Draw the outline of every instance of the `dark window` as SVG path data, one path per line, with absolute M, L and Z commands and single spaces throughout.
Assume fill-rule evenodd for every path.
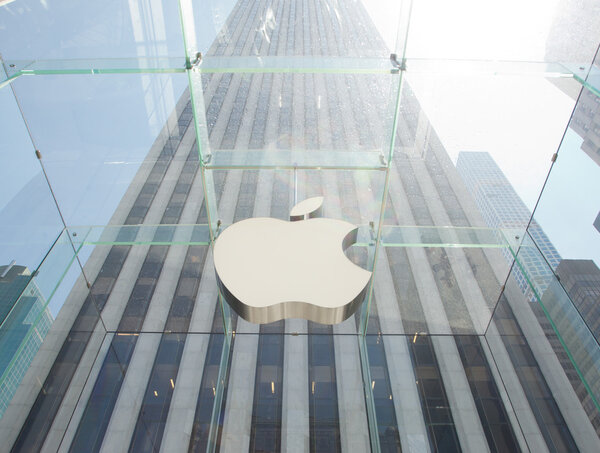
M 332 327 L 309 322 L 308 326 L 309 390 L 309 415 L 310 449 L 311 453 L 325 453 L 341 451 L 337 390 L 336 373 L 334 354 L 334 341 L 332 333 Z
M 186 338 L 186 334 L 163 334 L 159 346 L 136 425 L 129 448 L 130 452 L 146 451 L 159 452 L 168 413 Z
M 408 342 L 414 367 L 416 381 L 426 425 L 428 431 L 430 444 L 433 451 L 448 452 L 457 452 L 461 451 L 447 396 L 445 392 L 431 340 L 426 336 L 415 336 Z
M 503 341 L 537 422 L 546 443 L 551 452 L 561 452 L 565 451 L 574 452 L 579 451 L 560 411 L 555 403 L 547 383 L 537 363 L 506 299 L 503 295 L 498 304 L 494 317 Z M 510 330 L 506 331 L 507 325 Z
M 279 321 L 268 325 L 261 325 L 259 338 L 255 378 L 255 384 L 252 419 L 250 435 L 250 452 L 279 452 L 281 448 L 281 422 L 283 381 L 284 321 Z
M 485 434 L 491 452 L 518 452 L 520 449 L 489 366 L 485 357 L 479 338 L 475 336 L 457 336 L 455 339 L 461 359 Z

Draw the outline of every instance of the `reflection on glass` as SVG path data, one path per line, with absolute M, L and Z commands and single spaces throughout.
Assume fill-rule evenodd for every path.
M 575 6 L 569 2 L 537 0 L 531 1 L 524 5 L 516 0 L 496 2 L 485 7 L 471 0 L 457 0 L 450 3 L 440 0 L 413 0 L 413 5 L 408 40 L 408 57 L 421 58 L 539 61 L 571 61 L 579 63 L 591 63 L 598 44 L 597 39 L 591 32 L 597 25 L 598 19 L 589 13 L 593 0 Z M 565 39 L 564 32 L 572 29 L 571 39 Z M 506 23 L 512 24 L 510 34 L 505 28 Z M 514 14 L 516 8 L 520 10 L 517 18 Z
M 578 451 L 572 435 L 555 400 L 544 375 L 541 370 L 537 360 L 520 327 L 506 296 L 502 295 L 494 314 L 494 319 L 511 361 L 541 432 L 548 447 L 553 451 Z
M 70 289 L 78 275 L 79 267 L 70 268 L 75 259 L 75 252 L 64 231 L 37 270 L 31 271 L 28 267 L 12 263 L 0 267 L 0 419 L 6 409 L 51 327 L 65 299 L 65 295 Z M 64 279 L 66 285 L 60 286 Z
M 213 154 L 217 162 L 207 161 L 209 165 L 227 165 L 226 157 L 217 157 L 220 151 L 234 150 L 244 155 L 229 157 L 229 165 L 248 166 L 306 166 L 310 164 L 311 153 L 317 151 L 325 157 L 322 163 L 313 157 L 312 166 L 343 166 L 353 162 L 370 164 L 366 157 L 361 157 L 359 152 L 374 153 L 379 158 L 379 166 L 389 158 L 390 129 L 398 90 L 398 74 L 288 74 L 270 73 L 260 74 L 246 73 L 202 74 L 202 84 L 197 73 L 192 73 L 192 87 L 203 157 Z M 264 159 L 271 155 L 265 153 L 261 163 L 258 151 L 285 151 L 282 156 L 273 155 L 274 162 Z M 300 160 L 284 162 L 283 157 Z M 251 120 L 247 116 L 252 111 Z M 343 153 L 350 153 L 348 158 Z
M 562 257 L 568 259 L 590 259 L 600 265 L 600 233 L 593 224 L 600 210 L 596 194 L 600 193 L 600 148 L 597 137 L 599 124 L 596 118 L 600 109 L 600 99 L 585 88 L 581 94 L 567 131 L 559 149 L 557 159 L 553 166 L 533 217 L 546 231 L 561 255 L 556 258 L 537 237 L 534 229 L 531 234 L 544 257 L 555 271 Z
M 0 106 L 3 120 L 0 125 L 0 154 L 2 161 L 0 168 L 0 265 L 8 265 L 13 261 L 20 266 L 25 266 L 32 271 L 36 269 L 62 230 L 63 224 L 39 162 L 36 157 L 34 148 L 10 87 L 0 88 Z
M 532 308 L 570 376 L 581 381 L 575 390 L 587 409 L 596 390 L 598 361 L 597 251 L 599 223 L 597 157 L 597 66 L 590 65 L 596 38 L 593 15 L 571 10 L 566 2 L 500 3 L 485 11 L 473 2 L 374 1 L 280 1 L 226 0 L 196 5 L 192 0 L 123 2 L 114 0 L 90 5 L 22 0 L 0 6 L 2 52 L 8 59 L 7 77 L 23 74 L 0 89 L 3 115 L 0 181 L 0 280 L 11 303 L 0 309 L 0 381 L 8 382 L 6 371 L 18 369 L 17 356 L 30 348 L 28 338 L 42 337 L 70 287 L 57 287 L 77 252 L 90 283 L 76 312 L 62 314 L 75 321 L 56 346 L 57 356 L 47 376 L 37 376 L 42 387 L 21 430 L 14 451 L 52 450 L 52 442 L 64 432 L 63 450 L 100 450 L 122 390 L 140 332 L 147 323 L 159 332 L 145 378 L 138 386 L 142 409 L 131 417 L 133 436 L 124 440 L 131 450 L 159 449 L 169 415 L 179 373 L 181 390 L 188 330 L 213 328 L 203 369 L 194 382 L 200 387 L 189 450 L 221 447 L 220 434 L 228 403 L 221 400 L 230 363 L 230 338 L 219 334 L 231 320 L 215 306 L 216 293 L 203 289 L 210 240 L 230 223 L 254 216 L 288 218 L 290 206 L 309 196 L 325 195 L 325 216 L 349 220 L 360 227 L 362 242 L 349 252 L 349 258 L 363 263 L 374 244 L 389 175 L 390 182 L 381 253 L 391 271 L 389 298 L 372 305 L 371 332 L 381 333 L 376 321 L 396 315 L 391 330 L 365 338 L 371 370 L 355 396 L 346 394 L 346 350 L 331 328 L 309 324 L 307 378 L 306 439 L 313 451 L 340 451 L 349 407 L 355 397 L 373 396 L 380 444 L 385 451 L 401 449 L 395 408 L 402 408 L 401 395 L 391 395 L 390 370 L 396 359 L 389 334 L 409 335 L 398 338 L 409 347 L 417 385 L 432 450 L 458 451 L 464 436 L 440 349 L 424 332 L 451 335 L 484 333 L 511 262 L 522 241 L 510 282 L 517 279 L 524 294 L 521 307 Z M 512 384 L 524 391 L 534 416 L 526 432 L 541 433 L 550 451 L 573 450 L 581 442 L 556 391 L 513 316 L 499 308 L 496 316 L 517 375 Z M 284 343 L 281 324 L 261 328 L 254 385 L 252 422 L 245 433 L 253 450 L 281 448 Z M 482 427 L 481 437 L 492 451 L 518 450 L 507 416 L 513 413 L 499 395 L 500 384 L 478 338 L 443 337 L 457 347 Z M 72 411 L 70 395 L 81 397 L 78 375 L 89 373 L 82 365 L 95 346 L 91 331 L 102 332 L 103 325 L 117 332 L 98 357 L 95 381 L 89 381 L 90 398 Z M 532 223 L 529 215 L 572 106 L 575 83 L 571 75 L 592 89 L 584 91 Z M 36 275 L 35 270 L 64 226 L 8 88 L 16 89 L 67 228 Z M 462 174 L 460 152 L 475 150 L 491 155 L 506 175 L 478 166 L 487 182 Z M 482 58 L 487 61 L 415 60 L 420 57 Z M 524 202 L 507 196 L 509 179 Z M 577 39 L 565 43 L 564 29 L 573 29 Z M 356 341 L 353 321 L 347 338 Z M 564 66 L 550 61 L 583 62 Z
M 91 77 L 86 75 L 21 77 L 12 84 L 19 99 L 46 171 L 58 204 L 68 225 L 101 225 L 109 223 L 123 198 L 133 197 L 156 163 L 168 155 L 175 160 L 185 160 L 187 156 L 185 148 L 193 146 L 183 139 L 191 121 L 191 115 L 172 118 L 174 110 L 178 115 L 186 109 L 185 102 L 177 103 L 185 87 L 186 77 L 182 75 L 133 75 L 106 75 Z
M 5 58 L 13 59 L 34 58 L 57 59 L 88 58 L 92 55 L 98 58 L 117 58 L 141 56 L 183 56 L 184 52 L 180 29 L 178 9 L 175 2 L 143 0 L 133 3 L 111 0 L 98 4 L 82 4 L 69 2 L 43 3 L 33 0 L 26 0 L 17 4 L 4 4 L 0 10 L 0 22 L 6 25 L 0 30 L 0 40 L 3 44 L 2 52 Z

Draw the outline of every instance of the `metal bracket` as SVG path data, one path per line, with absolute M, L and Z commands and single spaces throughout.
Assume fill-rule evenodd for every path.
M 391 54 L 390 55 L 390 60 L 392 64 L 394 67 L 393 72 L 404 71 L 406 70 L 406 62 L 404 58 L 400 63 L 398 60 L 397 54 L 393 53 Z
M 373 242 L 372 246 L 373 245 L 375 244 L 377 236 L 375 229 L 375 222 L 373 221 L 369 221 L 369 230 L 371 238 L 371 239 Z
M 196 57 L 191 63 L 191 68 L 189 69 L 197 69 L 200 65 L 202 61 L 202 54 L 201 52 L 197 52 L 195 57 Z

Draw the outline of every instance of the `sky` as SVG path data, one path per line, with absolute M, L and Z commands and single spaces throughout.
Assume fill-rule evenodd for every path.
M 490 153 L 529 209 L 533 212 L 551 166 L 551 156 L 559 150 L 563 134 L 567 133 L 564 142 L 535 216 L 563 258 L 592 259 L 600 266 L 600 236 L 592 224 L 600 208 L 600 169 L 580 148 L 582 139 L 567 127 L 575 102 L 548 79 L 533 74 L 486 76 L 467 76 L 440 71 L 436 73 L 411 72 L 411 59 L 470 59 L 526 61 L 545 61 L 546 48 L 560 0 L 508 0 L 501 2 L 474 0 L 445 1 L 441 0 L 414 1 L 407 43 L 408 81 L 454 163 L 460 151 L 484 151 Z M 390 49 L 396 46 L 395 26 L 398 22 L 381 1 L 363 0 Z

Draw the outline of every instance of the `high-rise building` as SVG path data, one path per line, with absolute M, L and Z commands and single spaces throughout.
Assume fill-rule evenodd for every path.
M 538 322 L 543 329 L 573 386 L 597 429 L 600 427 L 600 419 L 589 395 L 556 333 L 556 329 L 564 336 L 563 341 L 567 341 L 570 353 L 575 356 L 575 363 L 584 363 L 591 346 L 581 344 L 575 332 L 580 328 L 578 321 L 568 309 L 572 301 L 584 320 L 592 328 L 592 332 L 597 335 L 600 310 L 599 300 L 594 298 L 593 293 L 598 290 L 598 270 L 591 260 L 562 260 L 547 236 L 533 219 L 529 228 L 536 245 L 529 244 L 520 250 L 518 260 L 530 278 L 529 282 L 520 268 L 514 270 L 521 289 L 535 303 L 532 307 L 537 316 Z M 473 194 L 487 224 L 492 228 L 517 229 L 523 230 L 527 227 L 531 214 L 519 197 L 507 179 L 488 153 L 480 152 L 460 152 L 456 166 L 468 189 Z M 531 291 L 529 284 L 536 283 L 537 297 L 541 299 L 541 305 L 537 304 L 538 300 Z M 562 296 L 561 283 L 565 287 L 571 301 Z M 548 264 L 555 269 L 562 282 L 556 280 Z M 544 257 L 550 258 L 547 265 Z M 512 258 L 504 252 L 506 259 Z M 535 249 L 535 245 L 539 246 L 539 251 Z
M 506 230 L 506 234 L 515 234 L 522 235 L 529 224 L 529 232 L 540 251 L 536 251 L 529 247 L 522 248 L 519 257 L 519 261 L 526 269 L 533 282 L 528 282 L 522 271 L 518 268 L 515 273 L 517 280 L 522 291 L 532 297 L 530 283 L 535 284 L 539 295 L 543 294 L 547 286 L 548 279 L 552 274 L 544 258 L 553 269 L 557 267 L 561 259 L 559 254 L 548 237 L 534 219 L 531 219 L 531 212 L 525 205 L 508 180 L 489 153 L 483 152 L 459 152 L 456 168 L 467 188 L 475 199 L 478 207 L 486 223 L 489 227 L 501 230 Z M 509 250 L 505 248 L 504 255 L 508 261 L 512 263 L 513 257 Z
M 272 73 L 223 67 L 200 76 L 203 112 L 186 91 L 144 161 L 111 219 L 118 230 L 115 241 L 99 241 L 83 267 L 86 275 L 78 280 L 0 424 L 0 436 L 12 451 L 251 451 L 363 452 L 378 448 L 382 451 L 593 451 L 599 439 L 528 304 L 513 281 L 505 282 L 508 267 L 496 247 L 460 246 L 459 235 L 466 231 L 473 236 L 486 225 L 410 86 L 402 84 L 394 156 L 388 169 L 385 155 L 374 152 L 379 166 L 366 169 L 332 165 L 330 169 L 284 161 L 252 162 L 254 150 L 299 151 L 314 156 L 381 148 L 391 95 L 399 85 L 398 67 L 383 74 L 339 69 L 321 72 L 277 66 Z M 256 215 L 286 219 L 296 200 L 324 194 L 326 216 L 349 220 L 368 232 L 380 211 L 369 209 L 389 184 L 385 223 L 412 238 L 379 251 L 370 309 L 332 327 L 294 318 L 260 326 L 231 315 L 220 304 L 210 248 L 203 240 L 175 242 L 176 226 L 207 225 L 210 213 L 204 195 L 214 193 L 222 226 Z M 204 57 L 239 57 L 258 66 L 274 61 L 263 57 L 305 55 L 310 57 L 389 56 L 361 2 L 237 1 L 217 39 Z M 194 116 L 202 118 L 214 155 L 208 163 L 199 161 Z M 350 251 L 348 257 L 366 267 L 370 250 L 362 245 Z M 216 154 L 233 150 L 241 165 L 225 165 Z M 144 230 L 154 232 L 149 241 L 130 240 Z
M 27 267 L 15 265 L 14 260 L 12 264 L 0 266 L 0 323 L 4 322 L 17 300 L 27 285 L 31 278 L 31 273 Z
M 600 341 L 600 270 L 592 260 L 579 260 L 563 259 L 555 271 L 560 278 L 560 282 L 581 315 L 581 316 L 597 341 Z
M 560 333 L 560 340 L 550 325 L 545 327 L 552 345 L 583 406 L 588 413 L 596 429 L 600 433 L 600 416 L 595 410 L 594 403 L 579 374 L 583 374 L 587 385 L 597 390 L 599 383 L 590 378 L 590 367 L 594 366 L 587 358 L 589 351 L 595 347 L 600 339 L 600 270 L 592 260 L 577 260 L 563 259 L 555 271 L 561 280 L 554 280 L 542 298 L 542 303 L 553 321 L 555 330 Z M 567 344 L 574 362 L 579 365 L 579 373 L 575 368 L 572 361 L 565 352 L 562 342 Z M 582 331 L 590 329 L 592 336 L 583 336 Z M 576 307 L 576 314 L 570 307 L 571 302 Z
M 0 417 L 3 415 L 33 360 L 52 324 L 53 318 L 45 303 L 45 299 L 32 277 L 31 273 L 26 266 L 13 265 L 0 266 L 0 307 L 2 315 L 2 327 L 0 331 Z
M 600 165 L 600 102 L 597 96 L 587 91 L 583 91 L 581 95 L 576 109 L 572 117 L 571 127 L 577 134 L 583 138 L 583 142 L 580 148 L 598 165 Z

